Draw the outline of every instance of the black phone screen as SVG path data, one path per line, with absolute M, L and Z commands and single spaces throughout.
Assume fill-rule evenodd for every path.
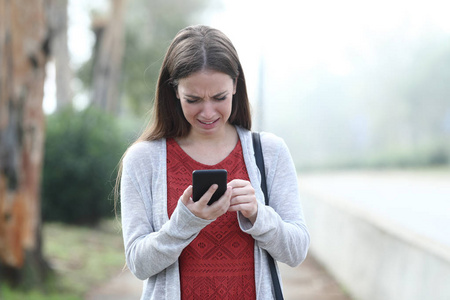
M 207 205 L 210 205 L 219 199 L 225 192 L 227 188 L 227 171 L 223 169 L 215 169 L 213 170 L 195 170 L 193 173 L 193 201 L 195 202 L 199 200 L 213 184 L 217 184 L 218 188 L 209 201 Z

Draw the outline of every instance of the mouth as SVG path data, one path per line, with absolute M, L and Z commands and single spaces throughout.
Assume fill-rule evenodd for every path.
M 209 121 L 204 121 L 198 120 L 200 123 L 206 125 L 210 125 L 218 121 L 220 119 L 215 119 L 217 120 Z

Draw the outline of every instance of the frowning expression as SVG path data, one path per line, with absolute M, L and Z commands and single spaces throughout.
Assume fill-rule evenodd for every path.
M 232 111 L 232 98 L 236 91 L 236 86 L 230 76 L 221 72 L 209 70 L 202 70 L 180 80 L 176 91 L 177 97 L 180 101 L 183 113 L 186 119 L 191 125 L 191 133 L 204 135 L 219 134 L 224 130 Z

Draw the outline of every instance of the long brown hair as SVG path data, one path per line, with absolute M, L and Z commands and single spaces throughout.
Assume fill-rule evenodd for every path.
M 185 78 L 194 73 L 203 70 L 211 70 L 221 72 L 230 76 L 236 85 L 236 92 L 233 96 L 231 114 L 228 122 L 233 125 L 238 125 L 251 131 L 251 121 L 250 106 L 248 98 L 245 77 L 237 52 L 229 38 L 219 30 L 203 25 L 197 25 L 185 28 L 178 32 L 168 49 L 161 67 L 157 84 L 152 118 L 143 132 L 135 142 L 148 141 L 164 138 L 186 137 L 190 130 L 190 125 L 184 117 L 179 99 L 175 96 L 179 80 Z M 115 189 L 115 208 L 119 197 L 119 187 L 122 170 L 122 161 L 121 159 Z
M 190 125 L 184 117 L 179 100 L 175 93 L 179 80 L 199 71 L 207 69 L 222 72 L 228 75 L 237 82 L 236 91 L 232 103 L 232 110 L 229 123 L 235 125 L 239 125 L 250 130 L 251 126 L 250 106 L 248 99 L 244 74 L 236 50 L 227 36 L 220 31 L 207 26 L 198 25 L 188 27 L 180 31 L 175 37 L 168 49 L 161 68 L 157 85 L 152 121 L 137 141 L 154 140 L 162 138 L 184 137 L 189 133 Z

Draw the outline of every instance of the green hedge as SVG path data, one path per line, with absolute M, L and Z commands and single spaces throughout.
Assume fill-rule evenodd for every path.
M 82 111 L 77 111 L 69 109 L 50 115 L 47 120 L 42 197 L 42 212 L 44 221 L 60 221 L 68 223 L 95 223 L 104 217 L 113 216 L 113 204 L 111 194 L 115 181 L 117 164 L 126 147 L 124 140 L 118 125 L 118 121 L 108 114 L 91 107 Z

